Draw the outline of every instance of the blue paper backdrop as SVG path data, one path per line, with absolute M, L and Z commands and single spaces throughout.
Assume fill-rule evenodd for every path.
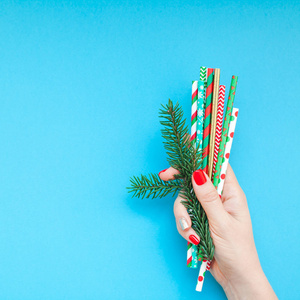
M 0 8 L 0 273 L 0 299 L 225 299 L 223 291 L 210 274 L 206 277 L 203 294 L 194 292 L 198 271 L 186 268 L 186 242 L 177 234 L 172 210 L 173 198 L 147 200 L 131 199 L 126 190 L 131 175 L 159 171 L 167 167 L 158 120 L 158 109 L 169 98 L 182 104 L 187 118 L 190 118 L 191 82 L 197 80 L 200 65 L 221 68 L 221 83 L 229 86 L 231 75 L 239 75 L 235 105 L 240 111 L 230 162 L 248 198 L 256 244 L 264 271 L 281 300 L 299 297 L 299 157 L 299 130 L 300 8 L 299 1 L 61 1 L 45 1 L 1 1 Z

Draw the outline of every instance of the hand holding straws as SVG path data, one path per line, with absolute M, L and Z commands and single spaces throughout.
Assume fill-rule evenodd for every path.
M 206 103 L 201 102 L 199 95 L 197 100 L 198 107 L 195 107 L 196 100 L 192 105 L 192 125 L 193 123 L 193 113 L 197 110 L 199 119 L 197 123 L 197 128 L 196 135 L 192 127 L 191 138 L 197 140 L 197 145 L 201 145 L 200 150 L 203 150 L 203 155 L 202 168 L 210 177 L 220 196 L 222 195 L 228 163 L 238 114 L 238 109 L 232 107 L 234 100 L 237 82 L 237 76 L 232 77 L 231 85 L 225 115 L 224 126 L 222 128 L 225 91 L 225 85 L 219 86 L 220 74 L 220 69 L 215 69 L 207 68 L 207 87 L 205 95 Z M 210 268 L 211 261 L 206 260 L 202 260 L 197 283 L 196 290 L 201 292 L 205 274 Z M 204 80 L 199 80 L 198 85 L 198 89 L 204 90 Z M 204 124 L 200 117 L 204 115 Z M 203 73 L 203 67 L 201 67 L 200 74 Z M 189 243 L 189 249 L 193 248 Z M 198 267 L 195 263 L 192 267 Z M 204 131 L 201 130 L 203 125 L 204 125 Z M 196 84 L 194 80 L 193 85 Z
M 233 106 L 237 82 L 237 76 L 233 76 L 229 93 L 224 122 L 222 127 L 225 86 L 219 86 L 220 70 L 216 69 L 201 67 L 199 81 L 192 81 L 192 99 L 191 140 L 186 138 L 189 132 L 183 117 L 183 111 L 178 103 L 174 104 L 170 99 L 160 110 L 160 122 L 163 127 L 162 135 L 170 166 L 178 170 L 179 174 L 174 175 L 174 180 L 164 181 L 156 174 L 151 173 L 147 176 L 143 175 L 139 177 L 134 176 L 130 179 L 131 185 L 128 189 L 134 196 L 143 198 L 145 197 L 160 198 L 170 194 L 175 195 L 178 191 L 182 199 L 181 203 L 185 206 L 192 222 L 192 227 L 200 238 L 199 245 L 188 244 L 188 267 L 197 267 L 198 259 L 202 261 L 199 273 L 196 290 L 201 292 L 205 274 L 209 270 L 214 254 L 214 244 L 210 233 L 208 220 L 205 212 L 194 192 L 191 178 L 195 170 L 202 168 L 210 177 L 220 196 L 222 194 L 238 112 Z

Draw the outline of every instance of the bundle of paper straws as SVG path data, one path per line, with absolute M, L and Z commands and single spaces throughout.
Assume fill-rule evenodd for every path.
M 231 84 L 228 97 L 227 106 L 223 123 L 223 119 L 225 92 L 225 85 L 219 85 L 220 79 L 220 69 L 200 67 L 200 80 L 192 82 L 192 101 L 191 134 L 191 139 L 193 146 L 197 145 L 202 153 L 202 169 L 210 177 L 220 196 L 222 195 L 225 179 L 238 113 L 238 109 L 233 107 L 238 77 L 232 76 Z M 187 266 L 193 268 L 197 268 L 199 260 L 201 262 L 201 257 L 197 252 L 197 247 L 188 242 L 187 259 Z M 210 268 L 211 261 L 202 260 L 197 283 L 196 290 L 201 292 L 205 274 Z

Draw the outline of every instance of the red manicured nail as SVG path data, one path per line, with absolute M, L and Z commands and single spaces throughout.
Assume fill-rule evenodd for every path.
M 190 235 L 189 238 L 191 242 L 195 245 L 198 245 L 200 241 L 199 240 L 196 236 L 192 235 Z
M 160 171 L 158 175 L 162 174 L 161 173 L 166 171 L 168 169 L 163 169 L 165 170 Z
M 204 173 L 200 168 L 199 170 L 197 170 L 193 173 L 193 177 L 197 185 L 201 185 L 205 183 L 206 183 L 207 180 Z

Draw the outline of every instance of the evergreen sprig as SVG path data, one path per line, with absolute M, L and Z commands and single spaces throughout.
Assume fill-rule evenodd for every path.
M 135 196 L 143 198 L 152 196 L 152 198 L 163 197 L 170 193 L 174 196 L 178 190 L 180 195 L 183 198 L 182 203 L 186 208 L 192 222 L 192 227 L 200 238 L 200 243 L 198 246 L 198 251 L 201 255 L 203 259 L 212 260 L 214 253 L 214 246 L 210 235 L 209 226 L 206 214 L 196 196 L 193 189 L 192 182 L 192 176 L 193 172 L 201 167 L 202 159 L 202 154 L 199 150 L 199 146 L 195 147 L 191 144 L 189 137 L 189 131 L 184 118 L 183 110 L 177 102 L 175 107 L 170 99 L 166 105 L 162 105 L 162 109 L 160 109 L 160 123 L 164 126 L 161 132 L 164 139 L 164 146 L 168 155 L 168 161 L 171 166 L 179 171 L 179 175 L 175 175 L 175 180 L 166 182 L 161 180 L 157 174 L 149 174 L 148 177 L 143 175 L 139 177 L 134 176 L 130 179 L 131 185 L 128 189 Z
M 128 189 L 133 193 L 133 197 L 144 198 L 144 197 L 148 198 L 152 196 L 153 199 L 157 197 L 161 198 L 171 193 L 173 197 L 180 189 L 181 183 L 180 185 L 179 180 L 169 181 L 165 181 L 161 180 L 157 174 L 150 173 L 148 176 L 142 175 L 139 177 L 134 176 L 130 179 L 131 185 Z

